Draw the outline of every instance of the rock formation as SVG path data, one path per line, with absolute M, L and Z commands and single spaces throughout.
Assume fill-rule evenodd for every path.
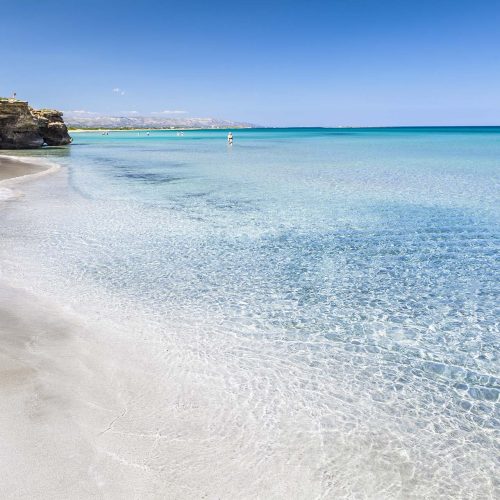
M 34 148 L 41 147 L 44 143 L 43 138 L 39 132 L 38 124 L 31 112 L 27 103 L 11 99 L 0 99 L 0 149 Z
M 67 128 L 62 118 L 63 114 L 62 112 L 55 110 L 47 109 L 37 110 L 31 109 L 32 114 L 38 122 L 39 131 L 45 143 L 49 146 L 65 145 L 70 143 L 71 141 Z
M 28 149 L 41 147 L 45 144 L 51 146 L 70 144 L 71 140 L 67 128 L 62 118 L 62 113 L 58 111 L 45 109 L 41 110 L 35 110 L 30 107 L 27 102 L 14 99 L 10 99 L 0 98 L 0 149 Z

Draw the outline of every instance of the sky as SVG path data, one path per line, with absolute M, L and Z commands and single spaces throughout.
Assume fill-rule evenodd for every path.
M 33 106 L 111 115 L 210 117 L 248 122 L 268 126 L 491 125 L 500 125 L 500 0 L 269 0 L 265 1 L 171 0 L 0 0 L 0 96 L 9 96 L 14 92 Z

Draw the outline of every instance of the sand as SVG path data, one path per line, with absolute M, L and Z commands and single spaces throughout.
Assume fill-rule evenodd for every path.
M 0 498 L 5 499 L 28 499 L 163 498 L 169 483 L 158 476 L 157 470 L 146 464 L 157 436 L 141 438 L 132 445 L 120 434 L 134 428 L 133 418 L 122 424 L 130 401 L 139 398 L 150 379 L 149 374 L 132 363 L 127 342 L 116 336 L 116 328 L 93 322 L 64 304 L 54 302 L 4 280 L 0 260 L 0 471 Z M 22 159 L 0 155 L 0 210 L 5 200 L 27 203 L 17 185 L 58 170 L 59 166 L 36 159 Z
M 5 155 L 0 155 L 0 202 L 10 198 L 16 198 L 22 194 L 13 188 L 18 184 L 32 180 L 55 172 L 60 169 L 59 165 L 37 158 L 23 158 Z
M 25 176 L 42 172 L 47 168 L 38 163 L 30 162 L 24 159 L 11 157 L 11 156 L 0 155 L 0 181 L 18 177 Z
M 95 452 L 81 422 L 88 413 L 82 399 L 82 381 L 88 379 L 90 366 L 86 365 L 82 349 L 75 334 L 77 328 L 72 321 L 24 290 L 15 289 L 0 281 L 0 443 L 0 465 L 2 472 L 2 498 L 60 498 L 63 492 L 70 498 L 90 497 L 97 492 L 97 486 L 87 477 L 89 468 L 94 461 Z
M 92 344 L 88 330 L 77 316 L 25 290 L 14 287 L 2 280 L 0 262 L 0 442 L 1 496 L 6 499 L 29 498 L 91 498 L 99 496 L 99 481 L 93 468 L 98 460 L 95 439 L 98 429 L 105 428 L 113 417 L 112 395 L 106 393 L 101 382 L 107 379 L 106 371 L 110 369 L 109 358 L 101 354 Z M 11 186 L 55 171 L 57 166 L 37 160 L 0 156 L 0 189 L 16 194 Z

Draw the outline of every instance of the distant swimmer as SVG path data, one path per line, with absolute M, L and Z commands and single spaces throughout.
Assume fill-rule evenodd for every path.
M 147 130 L 146 135 L 149 136 L 150 134 L 149 130 L 148 132 Z
M 227 135 L 228 144 L 231 145 L 233 144 L 233 136 L 232 132 L 229 132 L 228 137 Z

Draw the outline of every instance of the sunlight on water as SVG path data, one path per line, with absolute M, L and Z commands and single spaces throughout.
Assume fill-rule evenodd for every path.
M 70 303 L 94 319 L 105 316 L 114 319 L 143 350 L 153 349 L 151 378 L 168 381 L 169 392 L 164 394 L 160 383 L 144 386 L 141 404 L 130 405 L 129 424 L 144 435 L 160 426 L 165 434 L 152 462 L 158 475 L 176 482 L 218 484 L 213 494 L 305 498 L 493 498 L 498 494 L 497 467 L 499 410 L 498 329 L 498 214 L 500 128 L 453 130 L 237 130 L 233 148 L 226 146 L 223 131 L 188 132 L 181 138 L 173 132 L 90 134 L 79 134 L 69 152 L 53 150 L 45 153 L 67 167 L 54 177 L 25 187 L 27 203 L 17 204 L 0 219 L 1 253 L 6 260 L 4 275 Z M 132 440 L 130 429 L 117 437 Z M 110 454 L 117 447 L 109 441 Z

